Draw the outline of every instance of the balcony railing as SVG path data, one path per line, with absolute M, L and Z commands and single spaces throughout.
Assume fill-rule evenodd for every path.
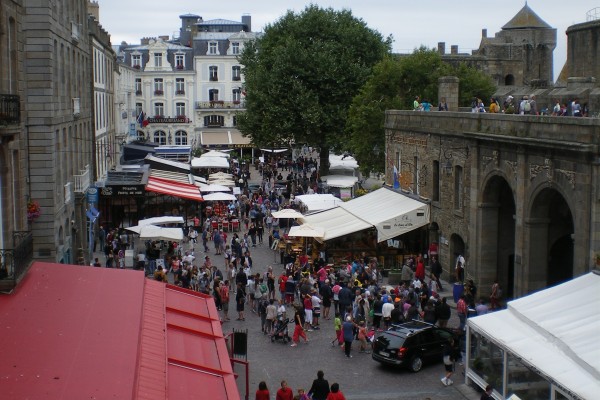
M 0 125 L 7 125 L 18 124 L 20 121 L 20 98 L 18 95 L 6 94 L 0 94 Z
M 31 232 L 27 231 L 17 231 L 13 233 L 13 248 L 0 249 L 0 291 L 9 291 L 13 289 L 23 276 L 32 261 L 33 253 L 33 237 Z
M 196 102 L 195 109 L 230 109 L 232 108 L 241 109 L 245 108 L 245 103 L 241 101 L 199 101 L 201 102 Z
M 85 193 L 90 185 L 90 170 L 89 165 L 85 165 L 87 166 L 82 170 L 80 175 L 73 175 L 73 191 L 76 193 Z
M 164 91 L 162 90 L 156 90 L 155 89 L 154 94 L 158 96 L 162 96 L 164 93 Z

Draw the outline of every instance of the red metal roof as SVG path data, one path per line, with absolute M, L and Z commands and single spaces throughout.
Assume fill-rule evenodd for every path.
M 0 394 L 3 398 L 100 399 L 186 399 L 197 398 L 200 390 L 210 398 L 240 399 L 214 303 L 210 297 L 143 278 L 143 273 L 136 271 L 87 267 L 36 262 L 13 294 L 0 296 L 0 355 Z

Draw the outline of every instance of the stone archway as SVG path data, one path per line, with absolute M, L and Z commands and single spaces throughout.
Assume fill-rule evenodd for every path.
M 465 243 L 463 239 L 460 235 L 453 233 L 450 238 L 450 248 L 451 260 L 452 264 L 449 266 L 450 278 L 450 282 L 456 282 L 455 272 L 456 262 L 459 256 L 462 256 L 466 259 L 466 248 Z M 465 264 L 465 279 L 469 271 L 469 267 L 473 264 L 469 264 L 468 259 Z
M 495 175 L 487 181 L 479 208 L 480 218 L 480 236 L 478 284 L 480 288 L 480 293 L 487 293 L 496 278 L 504 292 L 503 296 L 507 298 L 514 298 L 515 274 L 514 265 L 516 224 L 515 219 L 516 209 L 513 191 L 507 181 L 501 176 Z
M 529 264 L 524 277 L 527 281 L 526 291 L 530 292 L 560 283 L 572 278 L 574 265 L 573 259 L 574 249 L 573 237 L 574 233 L 574 225 L 572 212 L 567 202 L 560 192 L 552 188 L 545 188 L 536 195 L 531 205 L 530 216 L 526 225 L 529 241 Z

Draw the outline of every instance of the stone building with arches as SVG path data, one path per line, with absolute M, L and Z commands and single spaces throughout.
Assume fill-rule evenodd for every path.
M 521 296 L 589 272 L 600 258 L 599 199 L 600 120 L 569 117 L 528 116 L 478 113 L 419 113 L 393 110 L 386 112 L 386 183 L 392 184 L 394 166 L 399 171 L 402 190 L 416 194 L 431 204 L 431 223 L 429 227 L 429 242 L 439 242 L 439 256 L 447 278 L 453 275 L 456 257 L 462 254 L 466 260 L 466 277 L 474 280 L 482 295 L 489 293 L 492 284 L 497 278 L 508 298 Z M 424 253 L 428 244 L 423 243 Z

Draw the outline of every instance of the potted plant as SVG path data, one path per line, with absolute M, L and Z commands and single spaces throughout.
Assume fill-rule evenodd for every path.
M 41 215 L 41 209 L 38 202 L 33 200 L 29 200 L 27 203 L 27 218 L 29 222 L 32 222 L 36 219 Z

